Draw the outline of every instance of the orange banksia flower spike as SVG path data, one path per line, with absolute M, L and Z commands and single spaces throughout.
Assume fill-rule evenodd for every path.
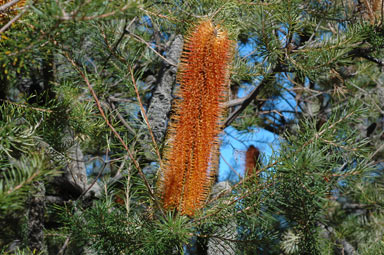
M 232 57 L 234 43 L 228 37 L 227 33 L 218 26 L 214 25 L 210 20 L 203 20 L 194 27 L 186 39 L 178 74 L 178 82 L 180 86 L 174 106 L 175 112 L 171 120 L 168 136 L 168 143 L 164 155 L 165 160 L 161 168 L 159 183 L 159 188 L 163 205 L 166 210 L 176 210 L 182 214 L 192 216 L 195 212 L 203 207 L 208 195 L 218 167 L 219 142 L 218 137 L 222 127 L 224 108 L 223 104 L 226 100 L 229 83 L 229 69 Z
M 257 166 L 259 159 L 260 153 L 259 149 L 252 145 L 247 149 L 246 153 L 245 162 L 245 176 L 250 176 L 256 173 L 254 172 L 257 171 Z

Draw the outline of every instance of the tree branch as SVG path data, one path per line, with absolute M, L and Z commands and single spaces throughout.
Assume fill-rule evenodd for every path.
M 0 6 L 0 12 L 4 11 L 10 7 L 12 7 L 12 6 L 17 4 L 20 0 L 13 0 L 7 3 L 4 3 L 6 4 Z
M 230 116 L 226 119 L 224 123 L 224 127 L 226 127 L 230 125 L 246 108 L 257 96 L 264 87 L 269 83 L 270 79 L 273 75 L 275 73 L 275 69 L 272 71 L 264 77 L 260 84 L 250 93 L 245 97 L 240 100 L 242 101 L 232 100 L 237 102 L 233 102 L 231 103 L 241 104 L 239 108 L 235 109 Z M 258 101 L 258 107 L 262 107 L 260 106 L 265 102 L 263 101 Z M 228 102 L 229 103 L 232 101 Z

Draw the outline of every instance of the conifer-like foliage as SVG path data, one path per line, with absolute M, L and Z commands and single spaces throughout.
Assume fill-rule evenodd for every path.
M 312 254 L 351 254 L 368 255 L 384 253 L 384 177 L 383 170 L 384 54 L 383 1 L 321 0 L 222 1 L 217 0 L 165 1 L 126 0 L 120 1 L 15 1 L 5 0 L 0 4 L 0 254 Z M 261 154 L 251 174 L 244 174 L 247 165 L 246 152 L 253 145 Z M 179 122 L 185 122 L 183 131 L 177 132 Z M 193 39 L 200 28 L 205 33 Z M 272 149 L 267 138 L 275 138 Z M 214 97 L 208 84 L 217 89 Z M 193 50 L 205 44 L 198 54 Z M 183 108 L 186 102 L 193 108 Z M 216 155 L 219 145 L 222 153 Z

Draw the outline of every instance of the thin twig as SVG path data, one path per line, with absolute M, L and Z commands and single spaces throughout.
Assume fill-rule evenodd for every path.
M 369 160 L 370 160 L 379 152 L 384 149 L 384 144 L 382 144 L 373 154 L 369 156 Z
M 120 176 L 123 169 L 125 165 L 125 163 L 127 159 L 127 155 L 124 155 L 124 158 L 116 173 L 113 178 L 114 179 L 119 179 L 119 175 Z
M 170 65 L 173 66 L 177 67 L 177 64 L 174 63 L 170 61 L 154 49 L 153 49 L 149 43 L 139 36 L 127 30 L 125 30 L 130 36 L 137 41 L 138 41 L 145 44 L 148 48 L 161 58 Z
M 38 169 L 34 174 L 30 176 L 27 180 L 22 182 L 13 188 L 11 188 L 11 189 L 7 191 L 7 195 L 8 195 L 17 190 L 22 188 L 25 184 L 31 183 L 35 178 L 36 177 L 40 174 L 40 172 Z
M 298 150 L 300 151 L 305 147 L 311 143 L 316 139 L 318 139 L 327 131 L 334 128 L 337 125 L 341 122 L 353 115 L 356 112 L 351 112 L 331 125 L 327 128 L 315 134 L 314 135 L 312 138 L 302 145 L 304 146 Z
M 136 134 L 135 130 L 131 127 L 123 117 L 118 110 L 118 108 L 111 102 L 110 101 L 112 100 L 107 100 L 113 110 L 117 116 L 118 118 L 125 127 L 134 135 L 136 135 Z M 109 97 L 108 99 L 110 99 Z
M 130 24 L 127 24 L 127 20 L 125 20 L 125 24 L 122 32 L 119 38 L 116 42 L 112 49 L 108 42 L 106 34 L 105 34 L 103 29 L 101 29 L 104 40 L 110 52 L 109 56 L 107 57 L 102 66 L 103 66 L 103 70 L 105 69 L 106 65 L 111 57 L 112 55 L 116 56 L 115 52 L 119 44 L 120 44 L 126 33 L 125 31 L 131 28 L 131 27 L 136 20 L 137 17 L 135 17 L 128 23 Z M 125 59 L 120 56 L 118 57 L 125 60 Z
M 226 107 L 232 107 L 242 104 L 246 98 L 247 97 L 242 97 L 244 98 L 238 98 L 225 102 L 224 105 Z
M 239 181 L 241 179 L 241 175 L 230 165 L 222 155 L 220 155 L 220 156 L 230 169 L 230 170 L 236 174 L 239 178 Z
M 65 251 L 68 245 L 70 240 L 70 236 L 68 236 L 65 241 L 63 245 L 57 254 L 60 255 L 64 254 Z
M 197 222 L 201 221 L 204 219 L 211 217 L 215 215 L 221 211 L 227 208 L 237 202 L 242 200 L 251 194 L 253 194 L 250 192 L 260 191 L 268 187 L 272 186 L 272 183 L 268 183 L 262 187 L 261 187 L 256 190 L 249 191 L 251 190 L 249 190 L 244 193 L 243 194 L 242 196 L 238 197 L 237 197 L 231 201 L 226 202 L 226 207 L 219 207 L 219 205 L 215 207 L 218 207 L 217 210 L 216 210 L 211 213 L 209 213 L 195 220 Z M 211 209 L 212 211 L 212 208 Z
M 105 18 L 112 16 L 119 12 L 122 12 L 128 9 L 131 5 L 129 4 L 126 5 L 121 8 L 122 9 L 116 10 L 111 12 L 98 15 L 88 16 L 81 17 L 78 19 L 76 19 L 77 14 L 78 10 L 75 14 L 69 15 L 65 15 L 61 17 L 58 17 L 59 20 L 66 20 L 64 21 L 71 20 L 80 20 L 85 21 L 92 20 L 96 19 Z
M 225 127 L 230 125 L 246 108 L 256 97 L 260 92 L 269 82 L 271 76 L 274 72 L 273 70 L 271 73 L 266 75 L 259 85 L 250 93 L 245 97 L 242 100 L 240 107 L 234 110 L 230 116 L 228 117 L 224 123 L 224 125 Z
M 0 6 L 0 12 L 4 11 L 10 7 L 11 7 L 19 2 L 21 0 L 13 0 L 7 3 L 4 3 L 6 4 Z
M 148 15 L 158 16 L 156 17 L 158 17 L 167 19 L 173 21 L 179 22 L 183 22 L 184 21 L 175 18 L 171 18 L 165 15 L 155 13 L 144 9 L 144 8 L 141 7 L 139 8 L 138 9 L 144 12 Z
M 125 193 L 126 197 L 125 200 L 125 204 L 127 216 L 128 216 L 130 209 L 130 195 L 129 197 L 130 191 L 130 187 L 131 173 L 129 169 L 128 170 L 128 171 L 126 183 L 126 188 Z
M 97 175 L 94 179 L 92 183 L 88 187 L 79 197 L 79 199 L 83 197 L 95 184 L 101 176 L 104 171 L 106 167 L 107 162 L 104 162 L 104 164 L 101 170 L 100 169 Z M 108 154 L 109 150 L 107 148 L 106 154 L 106 158 L 108 158 Z
M 366 59 L 379 65 L 380 66 L 384 66 L 384 62 L 381 60 L 376 58 L 369 55 L 362 55 L 361 57 L 365 58 Z
M 270 168 L 280 163 L 276 161 L 266 166 L 262 169 L 259 170 L 252 174 L 247 176 L 238 182 L 234 185 L 233 185 L 231 190 L 227 191 L 220 195 L 222 196 L 226 195 L 232 192 L 232 190 L 236 188 L 255 176 L 259 175 L 260 173 L 265 171 Z M 209 204 L 215 201 L 219 197 L 215 197 L 207 202 L 207 204 Z
M 148 119 L 140 97 L 136 82 L 134 78 L 133 71 L 131 67 L 129 67 L 129 69 L 131 76 L 132 81 L 135 89 L 136 95 L 137 98 L 140 106 L 141 112 L 145 120 L 147 126 L 153 143 L 155 148 L 156 153 L 159 159 L 160 164 L 162 165 L 162 162 L 160 152 L 154 136 Z
M 11 104 L 16 105 L 16 106 L 30 109 L 38 111 L 51 113 L 54 111 L 47 109 L 40 108 L 29 106 L 30 105 L 20 104 L 16 103 L 9 100 L 0 99 L 0 101 L 1 101 Z
M 6 24 L 0 29 L 0 34 L 2 33 L 6 30 L 15 22 L 26 12 L 27 8 L 24 8 L 22 11 L 13 18 Z
M 165 217 L 165 215 L 160 205 L 157 200 L 151 187 L 147 179 L 138 162 L 135 158 L 132 153 L 123 139 L 116 130 L 111 124 L 105 114 L 103 108 L 102 110 L 101 104 L 90 82 L 85 74 L 79 67 L 76 63 L 69 55 L 67 52 L 64 52 L 65 57 L 67 58 L 72 65 L 78 72 L 81 76 L 85 82 L 94 99 L 98 109 L 105 122 L 112 131 L 113 133 L 123 146 L 126 151 L 127 152 L 129 157 L 132 161 L 137 169 L 140 176 L 142 178 L 151 198 L 154 202 L 163 216 Z

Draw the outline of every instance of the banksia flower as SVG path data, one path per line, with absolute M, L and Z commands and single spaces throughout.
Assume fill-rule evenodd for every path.
M 252 176 L 257 169 L 257 165 L 259 160 L 260 153 L 259 149 L 252 145 L 247 149 L 246 153 L 245 162 L 245 176 Z
M 204 206 L 217 170 L 218 164 L 217 160 L 219 145 L 218 137 L 222 127 L 222 119 L 224 112 L 224 103 L 226 99 L 229 82 L 229 67 L 232 55 L 233 43 L 228 37 L 227 33 L 217 26 L 213 25 L 210 20 L 203 20 L 193 28 L 186 40 L 179 68 L 178 79 L 180 86 L 174 106 L 175 112 L 171 120 L 168 136 L 169 140 L 165 153 L 164 162 L 161 168 L 159 183 L 159 187 L 164 209 L 169 210 L 176 210 L 182 214 L 192 216 L 196 211 Z

